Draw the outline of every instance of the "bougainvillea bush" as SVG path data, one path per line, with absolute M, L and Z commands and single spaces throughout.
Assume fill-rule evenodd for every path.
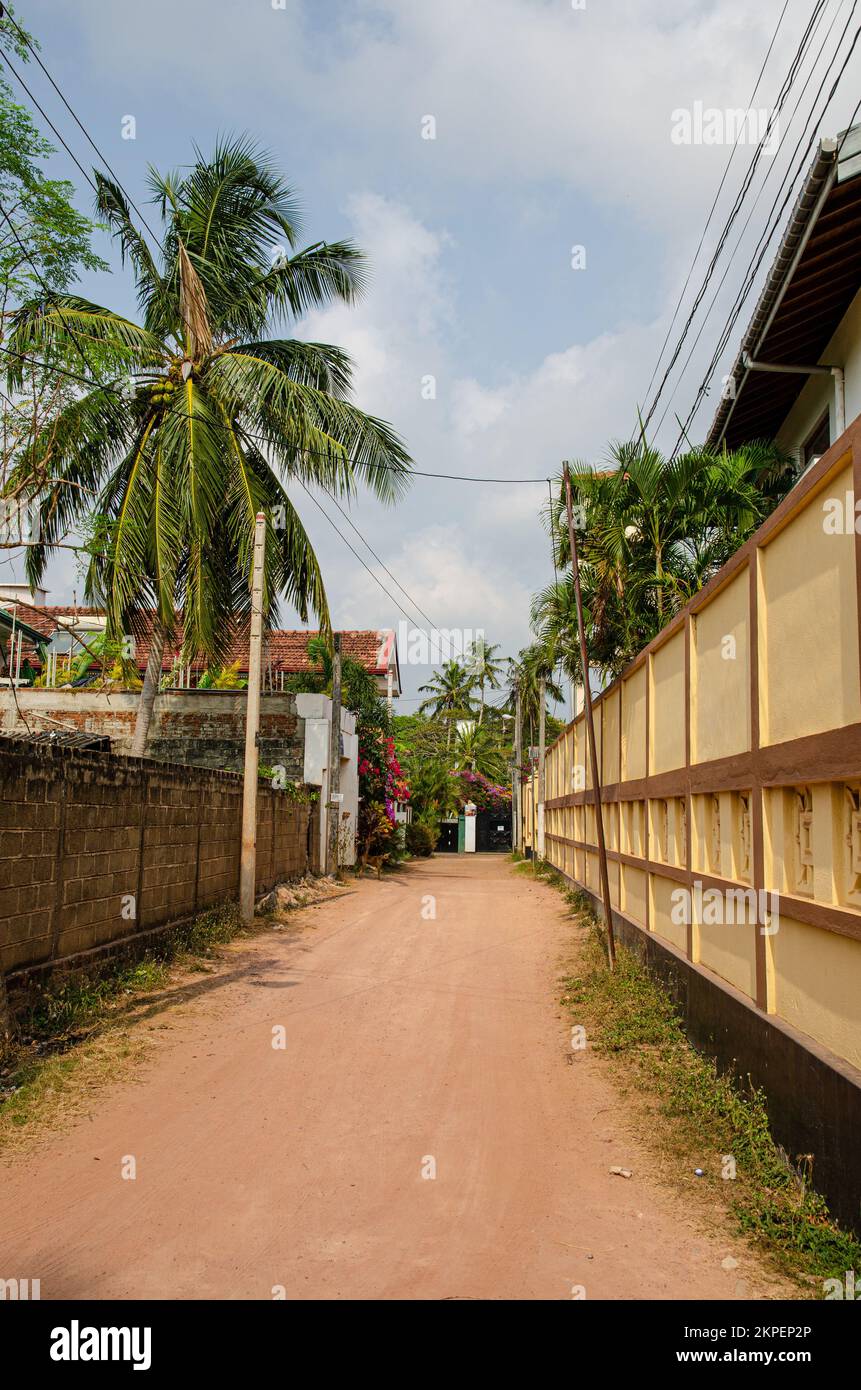
M 396 821 L 395 812 L 396 803 L 409 801 L 410 792 L 395 751 L 394 739 L 379 727 L 365 725 L 359 722 L 359 838 L 365 853 L 372 855 L 387 851 L 391 846 Z
M 488 810 L 492 812 L 501 812 L 511 807 L 511 793 L 510 789 L 494 783 L 480 773 L 465 769 L 450 772 L 451 778 L 456 779 L 457 797 L 458 803 L 461 807 L 468 802 L 474 803 L 479 810 Z

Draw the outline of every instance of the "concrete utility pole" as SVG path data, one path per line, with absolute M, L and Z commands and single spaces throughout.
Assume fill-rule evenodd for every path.
M 543 858 L 544 844 L 544 833 L 545 771 L 546 735 L 546 678 L 542 676 L 539 683 L 539 697 L 540 701 L 539 720 L 539 751 L 538 774 L 538 810 L 537 815 L 540 820 L 541 828 L 540 844 Z M 536 821 L 535 839 L 537 848 L 539 842 L 538 821 Z
M 564 469 L 568 527 L 578 625 L 586 720 L 591 762 L 602 892 L 607 934 L 608 961 L 611 970 L 615 968 L 615 942 L 604 830 L 600 770 L 597 756 L 589 666 L 585 634 L 578 552 L 573 517 L 572 497 L 569 468 L 566 462 Z
M 327 863 L 328 872 L 338 874 L 340 816 L 340 773 L 342 685 L 341 674 L 341 634 L 335 632 L 332 675 L 332 702 L 328 778 L 327 839 L 328 844 Z
M 517 681 L 515 707 L 515 772 L 516 804 L 516 840 L 515 849 L 522 852 L 523 846 L 522 801 L 522 715 L 520 687 L 519 683 L 520 679 L 518 674 Z
M 251 601 L 251 621 L 250 625 L 243 802 L 240 886 L 240 910 L 243 923 L 251 923 L 254 916 L 256 877 L 257 798 L 259 757 L 258 751 L 263 617 L 263 583 L 265 550 L 266 516 L 258 512 L 255 523 Z

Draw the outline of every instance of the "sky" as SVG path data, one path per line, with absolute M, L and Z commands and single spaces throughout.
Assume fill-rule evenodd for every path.
M 396 509 L 359 496 L 350 516 L 386 568 L 379 564 L 324 496 L 322 500 L 367 570 L 303 492 L 293 497 L 319 554 L 336 628 L 435 627 L 483 634 L 509 656 L 528 642 L 530 597 L 554 578 L 541 513 L 549 478 L 566 458 L 601 463 L 612 440 L 631 436 L 729 156 L 732 162 L 658 373 L 659 381 L 754 153 L 752 144 L 679 138 L 679 111 L 772 109 L 814 6 L 812 0 L 659 0 L 148 0 L 144 5 L 105 0 L 21 0 L 16 17 L 40 40 L 42 60 L 126 189 L 156 225 L 144 203 L 147 165 L 164 170 L 193 162 L 195 143 L 206 154 L 219 134 L 247 133 L 270 152 L 302 200 L 304 244 L 350 236 L 368 253 L 370 286 L 358 307 L 333 306 L 294 326 L 294 336 L 339 344 L 354 358 L 356 404 L 390 421 L 405 439 L 417 469 L 507 480 L 480 484 L 417 477 Z M 828 109 L 824 109 L 840 35 L 855 6 L 849 0 L 825 0 L 807 54 L 784 106 L 771 152 L 761 155 L 747 197 L 649 429 L 655 443 L 670 450 L 691 406 L 774 200 L 796 186 L 812 155 L 792 154 L 811 111 L 808 134 L 834 135 L 848 123 L 860 90 L 859 46 Z M 95 243 L 114 271 L 82 278 L 79 292 L 131 315 L 136 311 L 131 278 L 101 233 Z M 97 157 L 32 62 L 27 82 L 87 169 Z M 702 439 L 774 249 L 742 311 L 691 431 Z M 67 554 L 51 564 L 49 602 L 63 603 L 83 587 Z M 410 664 L 401 641 L 402 713 L 414 711 L 428 668 Z M 74 180 L 81 210 L 90 211 L 91 194 L 62 149 L 51 167 Z M 283 625 L 299 625 L 285 607 Z

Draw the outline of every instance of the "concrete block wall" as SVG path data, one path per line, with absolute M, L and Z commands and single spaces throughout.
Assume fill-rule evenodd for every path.
M 156 700 L 147 749 L 148 759 L 241 773 L 244 766 L 246 691 L 181 690 L 161 692 Z M 12 731 L 22 731 L 21 715 L 40 731 L 54 727 L 108 736 L 114 753 L 127 754 L 131 746 L 140 698 L 138 692 L 102 692 L 97 689 L 20 689 L 16 703 L 8 692 L 0 692 L 0 727 Z M 292 694 L 264 692 L 261 696 L 259 745 L 260 761 L 267 766 L 284 766 L 288 780 L 302 782 L 305 751 L 304 721 L 297 711 L 296 697 Z
M 17 743 L 0 749 L 0 975 L 60 960 L 125 939 L 237 896 L 241 834 L 242 780 L 236 775 L 101 754 Z M 261 784 L 258 791 L 258 892 L 309 870 L 311 808 Z

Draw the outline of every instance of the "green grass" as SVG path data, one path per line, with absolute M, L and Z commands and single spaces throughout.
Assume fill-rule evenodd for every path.
M 861 1269 L 861 1242 L 830 1219 L 826 1202 L 811 1186 L 810 1156 L 791 1163 L 771 1135 L 763 1092 L 719 1072 L 714 1062 L 690 1044 L 669 993 L 636 956 L 617 943 L 617 969 L 611 973 L 607 967 L 605 937 L 586 896 L 574 889 L 550 866 L 541 866 L 537 875 L 561 891 L 584 932 L 573 972 L 565 977 L 562 1001 L 574 1023 L 585 1026 L 589 1047 L 609 1062 L 615 1079 L 649 1119 L 646 1141 L 662 1152 L 665 1167 L 683 1182 L 728 1207 L 740 1230 L 773 1259 L 778 1268 L 819 1294 L 819 1280 Z M 722 1158 L 727 1154 L 735 1160 L 737 1178 L 729 1181 L 722 1176 Z M 692 1174 L 698 1166 L 705 1174 L 700 1180 Z

